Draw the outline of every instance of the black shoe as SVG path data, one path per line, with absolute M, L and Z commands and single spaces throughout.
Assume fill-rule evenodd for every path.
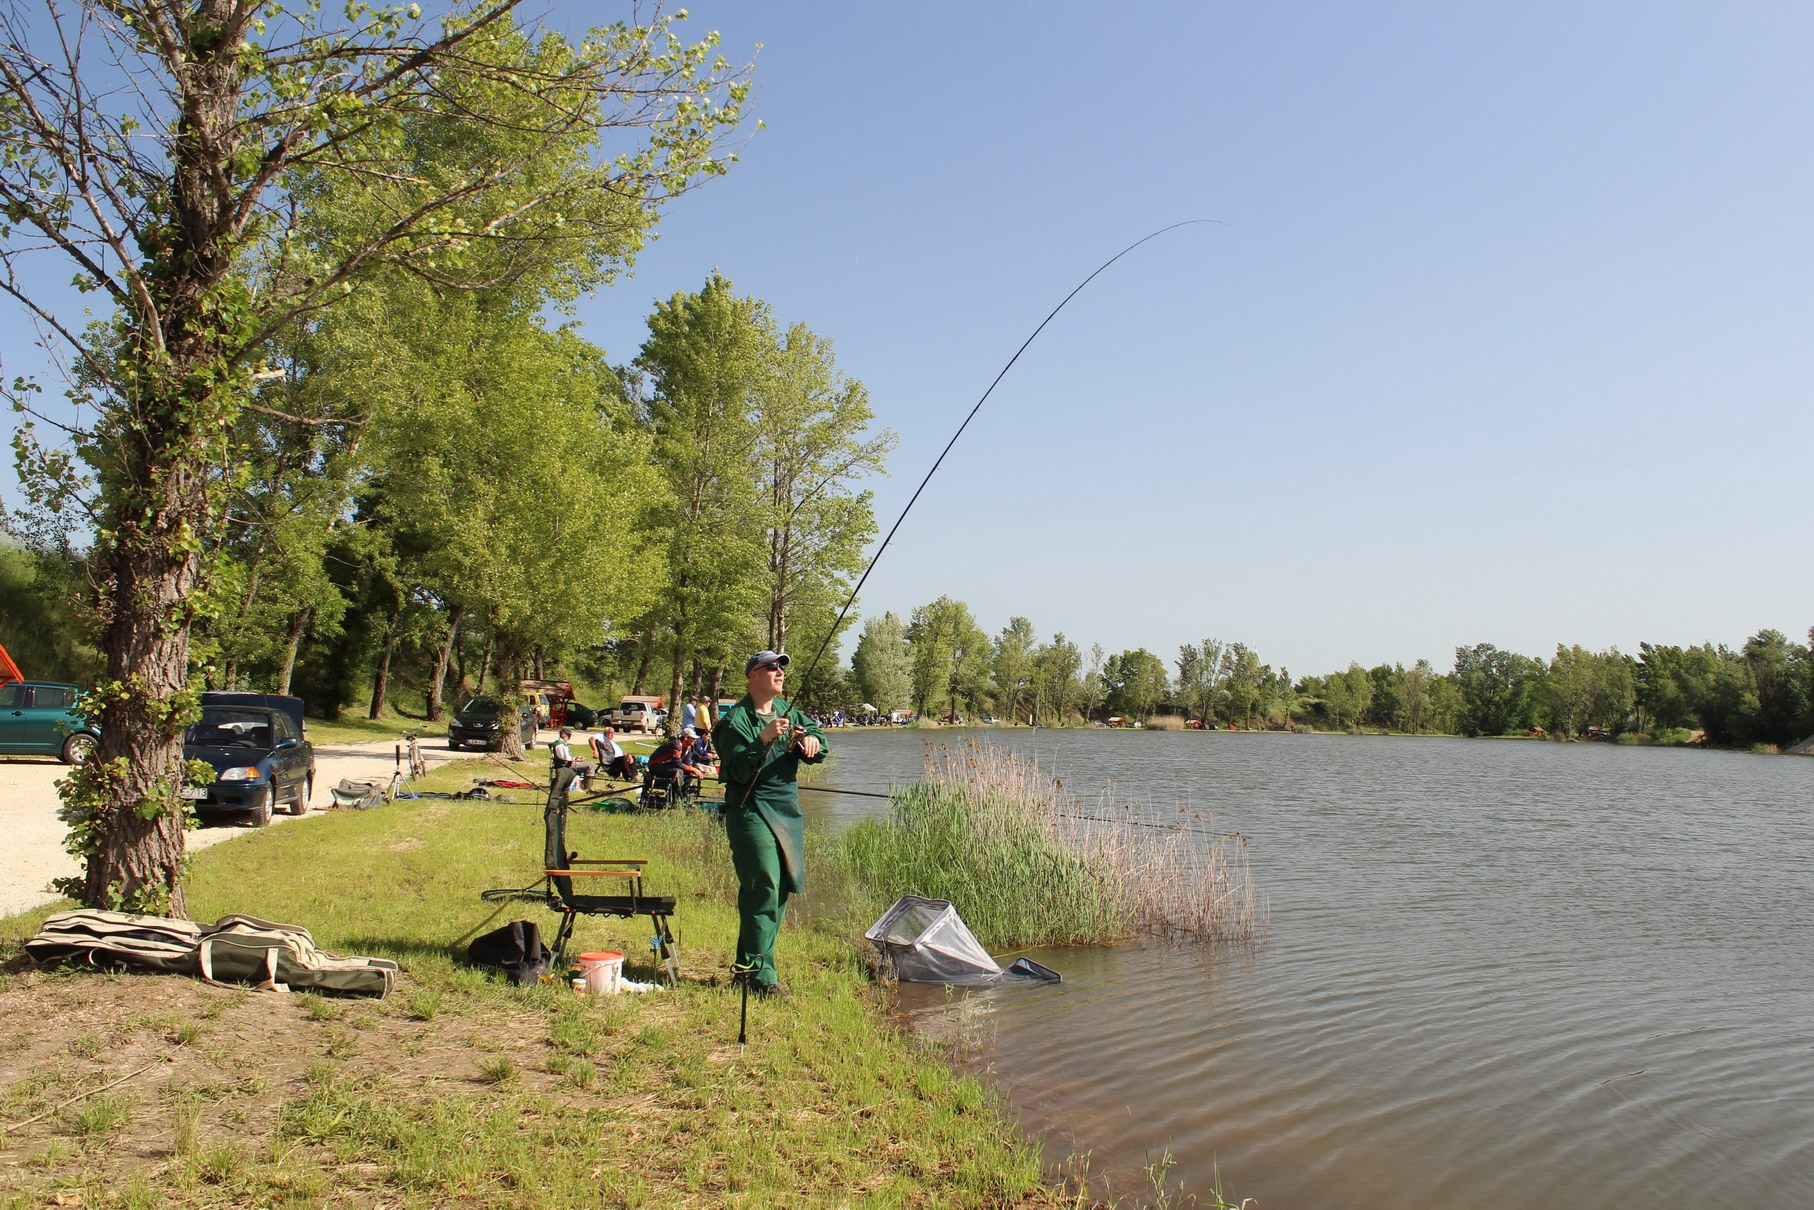
M 751 990 L 753 994 L 759 997 L 773 999 L 786 998 L 789 994 L 788 990 L 785 985 L 779 982 L 765 984 L 753 984 Z

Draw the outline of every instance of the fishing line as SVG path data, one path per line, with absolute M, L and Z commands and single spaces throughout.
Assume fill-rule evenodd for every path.
M 1107 823 L 1119 826 L 1135 826 L 1175 833 L 1189 834 L 1221 839 L 1244 838 L 1240 833 L 1225 833 L 1190 827 L 1182 823 L 1172 824 L 1153 822 L 1124 817 L 1120 818 L 1062 812 L 1052 812 L 1055 816 L 1068 819 Z M 895 792 L 879 792 L 806 784 L 799 786 L 801 791 L 892 800 Z
M 1164 234 L 1190 225 L 1211 224 L 1227 225 L 1216 219 L 1193 219 L 1172 224 L 1154 231 L 1124 248 L 1099 266 L 1081 282 L 1045 317 L 1002 368 L 969 412 L 915 491 L 854 586 L 803 677 L 800 691 L 793 700 L 803 699 L 807 694 L 814 671 L 838 632 L 869 576 L 930 481 L 996 387 L 1047 325 L 1094 279 L 1123 257 L 1142 245 Z

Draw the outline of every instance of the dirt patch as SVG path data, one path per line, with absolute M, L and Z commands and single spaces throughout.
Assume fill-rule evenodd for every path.
M 201 1147 L 231 1139 L 249 1153 L 270 1153 L 284 1107 L 303 1095 L 324 1064 L 357 1069 L 360 1078 L 420 1096 L 485 1095 L 503 1081 L 514 1091 L 558 1096 L 562 1078 L 548 1070 L 550 1048 L 545 1014 L 502 1015 L 492 1003 L 480 1017 L 445 1011 L 441 995 L 407 988 L 384 1002 L 222 988 L 178 976 L 29 970 L 6 977 L 0 1000 L 0 1139 L 0 1198 L 30 1190 L 46 1195 L 53 1171 L 79 1154 L 84 1182 L 122 1183 L 132 1171 L 155 1170 Z

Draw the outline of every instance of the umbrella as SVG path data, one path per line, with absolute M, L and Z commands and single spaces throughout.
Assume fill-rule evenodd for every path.
M 861 708 L 864 712 L 873 714 L 878 712 L 877 708 L 872 704 L 866 702 L 861 704 Z

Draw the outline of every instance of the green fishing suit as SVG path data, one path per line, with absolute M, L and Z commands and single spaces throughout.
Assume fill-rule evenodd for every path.
M 740 925 L 736 962 L 740 967 L 754 967 L 753 981 L 762 987 L 778 982 L 774 961 L 775 942 L 790 895 L 804 891 L 804 831 L 796 784 L 797 765 L 806 758 L 777 741 L 771 753 L 758 738 L 771 720 L 791 709 L 783 697 L 773 699 L 769 715 L 758 714 L 748 694 L 720 717 L 711 732 L 725 790 L 724 814 L 734 868 L 738 876 Z M 799 715 L 793 715 L 794 733 L 812 735 L 820 740 L 820 753 L 808 763 L 818 763 L 828 752 L 819 726 Z

